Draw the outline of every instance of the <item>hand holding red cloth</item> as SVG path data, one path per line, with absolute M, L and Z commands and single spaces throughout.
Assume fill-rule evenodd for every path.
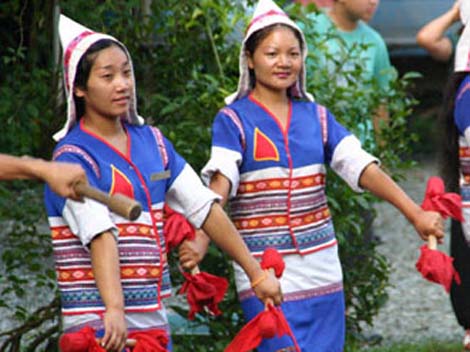
M 420 247 L 421 254 L 416 264 L 416 268 L 426 280 L 443 285 L 446 291 L 450 292 L 452 281 L 455 280 L 459 285 L 461 282 L 460 277 L 453 265 L 453 258 L 435 249 L 435 244 L 432 246 L 425 244 Z M 443 181 L 438 177 L 430 177 L 428 181 L 424 199 L 421 206 L 425 210 L 436 211 L 440 213 L 443 218 L 450 217 L 463 222 L 461 196 L 455 193 L 445 193 L 445 189 Z
M 187 220 L 183 215 L 175 211 L 171 208 L 165 204 L 164 209 L 165 219 L 164 224 L 163 231 L 165 238 L 168 251 L 169 251 L 178 246 L 185 240 L 193 240 L 195 237 L 195 229 Z
M 260 313 L 247 324 L 240 331 L 223 352 L 246 352 L 255 349 L 261 342 L 263 338 L 271 338 L 275 336 L 281 337 L 286 334 L 290 334 L 290 329 L 281 310 L 271 305 L 269 305 L 267 310 Z
M 187 299 L 190 309 L 188 316 L 190 320 L 194 319 L 196 313 L 201 312 L 206 306 L 212 314 L 217 315 L 221 314 L 218 304 L 222 301 L 229 285 L 227 280 L 225 278 L 217 276 L 204 272 L 193 274 L 182 272 L 186 280 L 181 288 L 179 292 L 180 294 L 187 293 Z
M 62 335 L 59 341 L 59 347 L 61 352 L 106 352 L 106 350 L 100 346 L 96 337 L 94 329 L 88 326 L 86 326 L 79 331 L 72 333 L 66 333 Z M 168 351 L 166 347 L 169 341 L 168 336 L 166 331 L 161 329 L 150 329 L 152 330 L 136 331 L 129 334 L 129 339 L 125 346 L 132 347 L 132 352 L 166 352 Z

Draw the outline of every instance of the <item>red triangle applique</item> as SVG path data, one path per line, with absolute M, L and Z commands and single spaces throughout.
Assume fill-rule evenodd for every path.
M 255 128 L 254 139 L 254 159 L 257 161 L 266 161 L 270 160 L 275 161 L 279 161 L 279 154 L 277 149 L 274 143 L 262 132 L 257 128 Z
M 133 186 L 128 178 L 118 169 L 113 165 L 111 165 L 112 171 L 112 182 L 110 191 L 110 195 L 117 194 L 122 194 L 134 199 L 134 190 Z

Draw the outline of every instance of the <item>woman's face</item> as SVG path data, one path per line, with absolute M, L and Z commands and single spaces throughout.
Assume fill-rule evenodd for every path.
M 292 29 L 285 27 L 275 27 L 259 44 L 252 55 L 248 54 L 248 67 L 253 70 L 256 78 L 256 84 L 255 89 L 263 88 L 276 91 L 285 91 L 297 81 L 303 62 L 300 44 Z
M 79 97 L 83 97 L 85 102 L 85 115 L 90 117 L 95 116 L 99 116 L 109 118 L 115 118 L 123 115 L 128 111 L 131 99 L 131 94 L 133 90 L 133 79 L 130 64 L 127 56 L 122 49 L 114 45 L 98 52 L 95 57 L 85 89 L 75 87 L 75 95 Z

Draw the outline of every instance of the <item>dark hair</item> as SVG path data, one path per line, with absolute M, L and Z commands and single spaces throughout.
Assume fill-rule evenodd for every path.
M 468 74 L 467 72 L 457 72 L 459 73 L 454 73 L 450 76 L 445 89 L 443 103 L 439 119 L 440 129 L 444 134 L 440 136 L 442 140 L 440 144 L 441 148 L 439 155 L 440 159 L 441 175 L 443 176 L 447 191 L 452 192 L 459 192 L 459 133 L 454 121 L 454 114 L 456 94 L 463 80 Z
M 294 34 L 298 41 L 302 54 L 304 50 L 304 45 L 301 34 L 298 30 L 288 25 L 281 23 L 276 23 L 269 26 L 263 28 L 253 33 L 248 39 L 245 43 L 244 49 L 252 57 L 261 42 L 270 34 L 275 30 L 279 28 L 287 28 L 291 30 Z M 256 82 L 256 78 L 253 70 L 249 68 L 250 83 L 250 87 L 254 87 Z
M 87 84 L 90 74 L 92 68 L 98 53 L 102 50 L 106 49 L 113 46 L 119 47 L 121 49 L 126 52 L 125 48 L 119 43 L 111 39 L 101 39 L 90 46 L 83 56 L 79 60 L 74 81 L 73 88 L 78 87 L 84 90 L 88 89 L 87 88 Z M 76 110 L 76 116 L 78 121 L 82 117 L 85 112 L 85 103 L 83 98 L 78 97 L 74 95 L 74 99 Z

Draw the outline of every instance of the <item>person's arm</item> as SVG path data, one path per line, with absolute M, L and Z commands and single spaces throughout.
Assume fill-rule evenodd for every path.
M 407 219 L 415 228 L 419 235 L 423 240 L 427 240 L 429 235 L 433 235 L 440 239 L 444 236 L 444 229 L 442 217 L 437 212 L 425 211 L 418 205 L 384 172 L 380 168 L 376 163 L 371 163 L 365 168 L 360 177 L 359 183 L 362 188 L 368 190 L 376 196 L 387 201 L 396 207 Z
M 236 263 L 240 265 L 252 283 L 257 282 L 256 286 L 253 289 L 257 297 L 266 304 L 270 301 L 276 305 L 282 304 L 282 295 L 279 282 L 271 271 L 266 272 L 262 270 L 258 261 L 254 258 L 233 224 L 228 217 L 221 206 L 217 203 L 213 203 L 210 212 L 202 226 L 202 228 L 214 243 L 232 258 Z
M 101 342 L 103 347 L 108 351 L 122 351 L 125 346 L 127 335 L 127 328 L 124 315 L 124 301 L 120 278 L 120 271 L 118 247 L 114 236 L 111 232 L 107 231 L 97 236 L 92 240 L 90 245 L 93 274 L 103 302 L 105 304 L 106 310 L 104 317 L 104 324 L 105 334 Z
M 389 113 L 387 105 L 385 103 L 381 103 L 377 109 L 374 113 L 373 118 L 373 125 L 376 138 L 376 142 L 380 145 L 384 147 L 385 143 L 382 138 L 381 134 L 382 130 L 387 128 L 390 119 L 389 117 Z
M 79 182 L 86 182 L 86 177 L 85 172 L 80 165 L 68 163 L 51 162 L 40 159 L 25 157 L 23 158 L 0 154 L 0 180 L 27 179 L 39 179 L 47 182 L 53 191 L 63 197 L 71 198 L 76 200 L 80 198 L 74 191 L 74 185 Z
M 180 265 L 187 270 L 191 270 L 202 261 L 207 252 L 207 249 L 210 243 L 210 238 L 205 234 L 203 230 L 196 230 L 195 240 L 186 240 L 179 246 L 178 251 Z M 211 179 L 209 188 L 221 196 L 219 203 L 223 208 L 228 200 L 231 185 L 229 180 L 219 172 L 215 172 Z
M 452 8 L 440 16 L 431 21 L 421 28 L 417 34 L 416 39 L 418 45 L 426 49 L 433 58 L 439 61 L 448 61 L 452 54 L 453 49 L 451 40 L 444 35 L 448 28 L 453 24 L 459 20 L 459 0 L 457 0 L 452 7 Z

